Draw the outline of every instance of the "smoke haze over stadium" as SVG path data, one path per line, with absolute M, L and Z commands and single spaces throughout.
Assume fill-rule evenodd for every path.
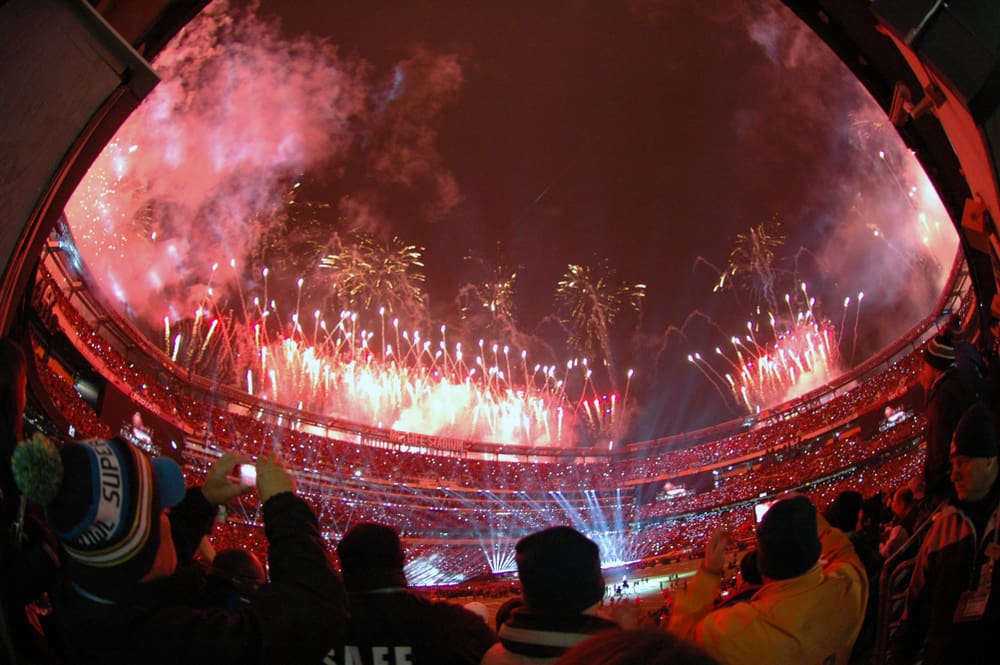
M 422 248 L 424 305 L 410 312 L 431 332 L 445 321 L 457 337 L 463 326 L 462 309 L 496 273 L 513 274 L 509 318 L 491 327 L 485 344 L 511 344 L 563 363 L 574 354 L 562 346 L 574 325 L 555 294 L 570 265 L 587 266 L 623 285 L 645 285 L 640 311 L 623 306 L 611 331 L 610 390 L 633 368 L 630 439 L 645 439 L 716 423 L 747 411 L 687 357 L 696 351 L 709 358 L 749 331 L 760 348 L 806 309 L 832 324 L 841 369 L 856 364 L 906 331 L 933 307 L 958 246 L 953 229 L 920 168 L 884 115 L 836 57 L 780 3 L 729 0 L 706 3 L 635 2 L 471 4 L 261 2 L 255 6 L 213 4 L 154 64 L 165 80 L 130 122 L 142 140 L 132 174 L 144 196 L 129 198 L 150 215 L 124 209 L 111 228 L 89 237 L 68 209 L 83 256 L 108 289 L 150 326 L 192 311 L 191 297 L 225 281 L 212 267 L 236 260 L 233 282 L 247 293 L 261 290 L 260 269 L 268 266 L 271 294 L 307 313 L 328 305 L 329 274 L 318 263 L 358 234 Z M 773 241 L 773 254 L 735 251 L 756 228 Z M 111 237 L 123 253 L 106 251 Z M 295 205 L 286 203 L 293 182 Z

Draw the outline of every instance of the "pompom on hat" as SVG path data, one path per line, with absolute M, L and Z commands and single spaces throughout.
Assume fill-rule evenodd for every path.
M 16 484 L 25 497 L 44 506 L 46 521 L 64 546 L 71 580 L 86 592 L 108 600 L 127 590 L 150 570 L 159 547 L 161 511 L 179 503 L 185 493 L 183 474 L 179 466 L 169 458 L 150 460 L 138 449 L 121 438 L 68 442 L 59 448 L 43 437 L 37 436 L 16 447 L 11 463 Z

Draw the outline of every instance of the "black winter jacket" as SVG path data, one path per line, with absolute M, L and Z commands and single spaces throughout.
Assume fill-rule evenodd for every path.
M 974 390 L 961 376 L 953 364 L 934 382 L 929 391 L 926 412 L 927 427 L 926 434 L 927 448 L 924 475 L 927 495 L 933 498 L 936 504 L 948 497 L 952 490 L 950 478 L 950 443 L 956 427 L 965 410 L 978 399 Z
M 210 606 L 212 597 L 205 592 L 204 570 L 182 569 L 172 576 L 140 583 L 118 603 L 111 604 L 87 599 L 67 585 L 57 609 L 62 630 L 60 640 L 67 662 L 112 665 L 117 663 L 254 664 L 319 662 L 329 641 L 346 632 L 346 599 L 341 581 L 329 565 L 315 516 L 307 504 L 291 492 L 273 496 L 262 508 L 269 545 L 270 582 L 262 586 L 251 602 L 235 613 Z M 180 563 L 189 561 L 200 538 L 208 533 L 215 511 L 196 487 L 171 512 L 172 531 Z
M 497 639 L 493 630 L 478 616 L 458 605 L 445 602 L 433 602 L 404 588 L 384 588 L 348 594 L 351 616 L 346 642 L 329 639 L 329 650 L 321 661 L 325 665 L 342 665 L 346 663 L 370 665 L 377 663 L 423 665 L 439 664 L 460 665 L 478 665 L 483 655 Z

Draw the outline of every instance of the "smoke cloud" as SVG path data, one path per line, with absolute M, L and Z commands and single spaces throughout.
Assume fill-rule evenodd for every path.
M 384 235 L 392 221 L 406 215 L 429 223 L 444 219 L 462 202 L 462 191 L 438 147 L 451 108 L 459 101 L 467 80 L 462 57 L 421 48 L 391 61 L 386 71 L 319 38 L 283 36 L 277 23 L 217 1 L 187 27 L 154 64 L 164 81 L 124 126 L 83 181 L 66 209 L 77 243 L 93 278 L 147 323 L 190 317 L 199 302 L 225 285 L 260 282 L 259 264 L 250 278 L 249 258 L 283 210 L 304 175 L 323 173 L 340 194 L 330 202 L 337 215 L 335 234 L 356 231 Z M 682 167 L 664 172 L 664 192 L 683 171 L 708 174 L 719 193 L 733 188 L 733 196 L 710 195 L 711 214 L 678 222 L 707 227 L 735 208 L 764 177 L 737 187 L 724 177 L 733 172 L 780 174 L 783 188 L 773 194 L 773 213 L 783 220 L 790 250 L 783 267 L 789 289 L 805 278 L 829 320 L 853 322 L 856 309 L 842 317 L 841 302 L 865 291 L 864 307 L 882 310 L 866 322 L 868 351 L 877 350 L 929 312 L 947 275 L 958 244 L 954 230 L 921 169 L 881 111 L 848 71 L 787 8 L 777 2 L 691 2 L 630 0 L 629 8 L 653 27 L 674 25 L 679 12 L 697 13 L 724 28 L 725 39 L 760 52 L 744 78 L 712 98 L 728 124 L 717 130 L 727 154 L 710 158 L 733 168 L 706 170 L 699 155 L 672 156 Z M 684 359 L 688 348 L 676 351 L 676 364 L 643 377 L 649 395 L 661 391 L 676 413 L 658 415 L 657 434 L 719 420 L 697 386 L 704 382 Z M 727 338 L 709 326 L 705 336 L 683 325 L 684 343 L 724 344 Z M 723 264 L 727 249 L 717 234 L 714 264 Z M 715 299 L 709 287 L 698 296 L 713 315 Z M 600 95 L 581 95 L 584 111 Z M 690 103 L 678 94 L 670 108 Z M 746 226 L 765 221 L 748 214 Z M 660 356 L 675 356 L 677 342 Z M 593 218 L 607 223 L 597 206 Z M 545 188 L 546 203 L 556 197 Z
M 637 0 L 629 4 L 633 12 L 653 25 L 667 26 L 691 12 L 716 25 L 731 41 L 748 40 L 763 57 L 747 65 L 752 95 L 727 95 L 731 121 L 732 148 L 735 154 L 751 155 L 754 171 L 782 174 L 788 187 L 773 194 L 773 210 L 788 241 L 775 265 L 780 284 L 796 301 L 802 281 L 816 298 L 816 313 L 839 327 L 840 372 L 885 347 L 931 312 L 949 274 L 959 244 L 954 227 L 923 170 L 878 105 L 838 58 L 786 7 L 777 1 L 684 3 L 673 0 Z M 716 345 L 729 350 L 728 335 L 742 335 L 738 329 L 721 334 L 710 325 L 680 326 L 686 343 L 671 345 L 658 361 L 659 377 L 671 376 L 671 383 L 651 381 L 652 407 L 635 429 L 642 434 L 693 428 L 733 416 L 733 405 L 740 406 L 725 381 L 714 380 L 705 363 L 684 362 L 685 355 L 699 349 L 723 373 L 734 368 L 711 350 Z M 830 377 L 803 376 L 780 397 L 786 399 L 809 392 Z M 697 381 L 710 382 L 717 391 L 697 391 L 710 399 L 691 399 L 694 382 L 684 385 L 677 377 L 697 374 Z M 775 313 L 781 327 L 790 326 L 789 311 Z M 723 244 L 706 264 L 725 261 Z M 679 408 L 657 412 L 656 403 L 677 404 Z M 709 310 L 712 296 L 706 289 L 704 307 Z M 747 226 L 766 221 L 748 218 Z M 766 317 L 745 313 L 758 321 Z
M 396 103 L 385 104 L 375 117 L 375 138 L 371 149 L 370 172 L 382 185 L 402 185 L 407 188 L 427 187 L 435 194 L 425 208 L 426 217 L 435 220 L 452 210 L 459 201 L 459 189 L 454 177 L 444 166 L 437 147 L 438 137 L 436 126 L 443 111 L 454 102 L 463 82 L 462 69 L 456 56 L 440 56 L 419 48 L 417 53 L 397 65 L 388 99 Z
M 78 188 L 65 210 L 79 249 L 94 278 L 137 317 L 151 323 L 190 316 L 207 293 L 244 277 L 248 257 L 288 202 L 302 174 L 321 171 L 334 179 L 344 174 L 349 158 L 363 160 L 370 178 L 405 189 L 432 188 L 424 213 L 432 219 L 452 208 L 459 197 L 458 186 L 436 155 L 434 122 L 462 85 L 462 71 L 456 58 L 423 51 L 398 64 L 388 84 L 373 83 L 373 67 L 359 58 L 345 56 L 326 40 L 312 36 L 285 37 L 277 23 L 223 1 L 213 3 L 178 35 L 153 64 L 163 81 L 119 130 Z M 347 226 L 368 231 L 385 230 L 384 214 L 376 193 L 366 191 L 356 198 L 344 197 L 337 205 Z

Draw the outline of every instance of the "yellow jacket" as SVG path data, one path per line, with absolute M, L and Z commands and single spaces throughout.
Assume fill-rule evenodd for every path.
M 766 583 L 749 601 L 712 611 L 712 604 L 718 593 L 720 581 L 716 575 L 700 569 L 689 583 L 687 591 L 676 598 L 669 627 L 670 632 L 693 641 L 725 665 L 846 665 L 864 618 L 868 592 L 866 572 L 846 535 L 818 516 L 818 528 L 822 549 L 820 561 L 804 574 L 794 578 Z

